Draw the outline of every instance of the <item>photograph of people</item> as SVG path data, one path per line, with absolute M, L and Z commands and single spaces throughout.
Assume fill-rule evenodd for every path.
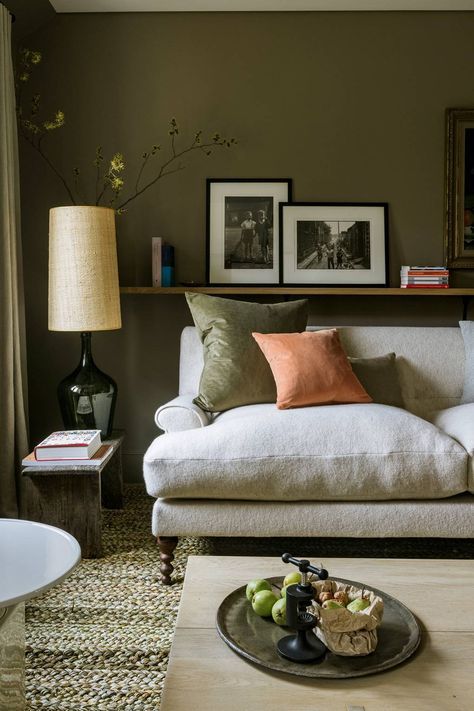
M 255 231 L 257 235 L 259 248 L 261 257 L 264 263 L 268 264 L 270 260 L 269 251 L 269 237 L 271 226 L 267 218 L 264 210 L 258 210 L 257 219 L 255 226 Z
M 273 269 L 273 198 L 266 197 L 227 196 L 225 200 L 225 231 L 224 235 L 225 257 L 225 269 Z
M 297 222 L 297 269 L 311 270 L 316 269 L 340 270 L 347 269 L 370 269 L 370 223 L 366 221 L 313 221 L 306 220 Z
M 246 212 L 246 217 L 241 226 L 241 240 L 244 247 L 244 261 L 252 261 L 252 253 L 253 243 L 255 236 L 255 228 L 256 222 L 252 218 L 252 212 Z

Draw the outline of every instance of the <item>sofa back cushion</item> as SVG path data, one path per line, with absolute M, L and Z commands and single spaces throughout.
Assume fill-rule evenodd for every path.
M 461 401 L 462 404 L 470 403 L 474 403 L 474 321 L 460 321 L 460 327 L 463 338 L 465 353 L 465 362 L 466 364 L 464 376 L 464 384 Z
M 430 411 L 446 408 L 459 404 L 463 387 L 464 365 L 464 347 L 460 329 L 456 327 L 380 327 L 351 326 L 337 328 L 342 344 L 347 355 L 356 358 L 366 358 L 384 355 L 388 352 L 394 352 L 398 356 L 396 361 L 405 407 L 412 412 L 424 417 Z M 180 394 L 197 394 L 203 365 L 203 355 L 202 346 L 197 330 L 193 327 L 186 327 L 183 331 L 181 339 L 180 374 Z

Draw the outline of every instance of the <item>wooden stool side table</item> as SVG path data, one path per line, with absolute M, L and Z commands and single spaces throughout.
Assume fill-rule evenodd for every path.
M 40 466 L 22 468 L 23 490 L 22 517 L 29 520 L 49 524 L 65 530 L 78 540 L 84 558 L 93 558 L 102 556 L 102 521 L 101 508 L 120 509 L 123 505 L 123 484 L 121 447 L 124 435 L 113 433 L 112 438 L 102 443 L 111 445 L 111 450 L 106 460 L 96 467 L 86 466 L 80 464 L 74 465 L 48 467 L 48 463 Z

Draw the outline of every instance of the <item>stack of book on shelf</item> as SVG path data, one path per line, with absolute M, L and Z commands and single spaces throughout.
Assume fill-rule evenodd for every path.
M 78 466 L 76 465 L 95 467 L 103 463 L 109 455 L 112 447 L 110 444 L 102 444 L 100 430 L 69 430 L 54 432 L 34 447 L 34 451 L 22 460 L 23 466 L 44 466 L 53 467 Z
M 401 266 L 401 288 L 449 288 L 449 271 L 443 266 Z

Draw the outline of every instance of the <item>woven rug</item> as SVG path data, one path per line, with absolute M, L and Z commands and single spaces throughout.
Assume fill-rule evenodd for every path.
M 328 557 L 392 557 L 473 558 L 472 541 L 433 539 L 242 539 L 181 539 L 176 552 L 174 586 L 159 585 L 158 552 L 150 530 L 152 501 L 140 486 L 127 486 L 124 511 L 104 511 L 104 557 L 96 560 L 84 560 L 65 582 L 26 604 L 26 687 L 27 709 L 44 708 L 71 711 L 93 708 L 99 711 L 158 711 L 187 559 L 189 554 L 279 555 L 285 551 L 322 560 Z
M 84 560 L 65 582 L 26 604 L 26 709 L 48 708 L 69 711 L 92 708 L 102 711 L 156 711 L 159 707 L 162 686 L 172 639 L 188 554 L 204 554 L 209 551 L 206 539 L 181 539 L 176 554 L 176 584 L 168 587 L 159 585 L 158 551 L 150 531 L 152 502 L 141 487 L 126 487 L 126 508 L 122 511 L 104 511 L 104 557 L 96 560 Z

